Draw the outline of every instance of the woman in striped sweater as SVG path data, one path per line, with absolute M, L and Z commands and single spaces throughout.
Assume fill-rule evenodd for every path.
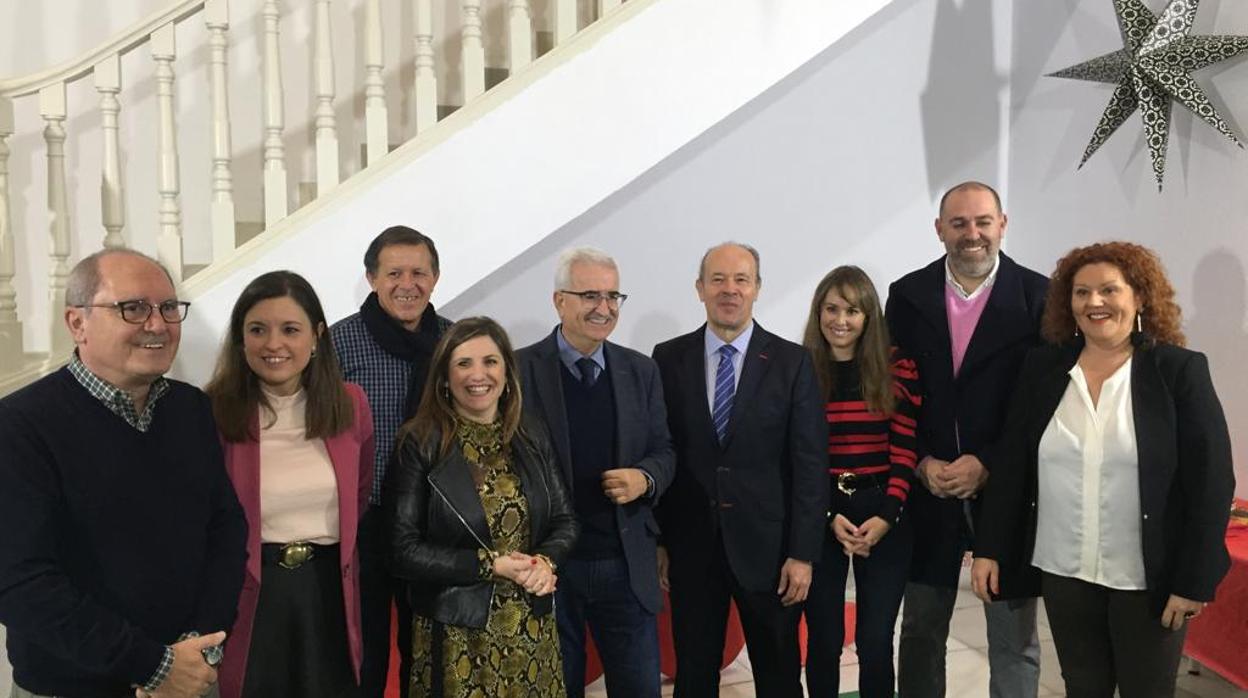
M 902 515 L 914 477 L 916 419 L 921 401 L 915 363 L 892 350 L 879 299 L 871 280 L 858 266 L 840 266 L 824 276 L 813 297 L 803 342 L 811 353 L 826 402 L 826 416 L 829 427 L 828 470 L 832 483 L 827 533 L 821 562 L 816 568 L 805 611 L 808 627 L 807 683 L 811 697 L 839 695 L 839 658 L 844 636 L 844 609 L 846 578 L 851 561 L 854 568 L 857 607 L 856 642 L 859 665 L 859 694 L 865 698 L 894 695 L 893 630 L 907 579 L 911 547 L 911 532 Z

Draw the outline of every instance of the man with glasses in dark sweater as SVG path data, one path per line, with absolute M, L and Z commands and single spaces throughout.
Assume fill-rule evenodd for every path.
M 233 624 L 245 563 L 246 520 L 225 472 L 209 401 L 196 387 L 162 377 L 172 364 L 189 304 L 178 300 L 170 276 L 156 261 L 129 250 L 105 250 L 80 261 L 67 280 L 65 320 L 77 349 L 69 365 L 0 401 L 0 556 L 0 621 L 9 629 L 7 642 L 15 685 L 12 697 L 201 696 L 212 690 L 227 628 Z
M 587 623 L 604 666 L 607 691 L 611 698 L 659 698 L 661 684 L 657 616 L 662 606 L 656 548 L 657 526 L 651 508 L 671 481 L 675 465 L 658 367 L 649 357 L 608 341 L 627 295 L 620 294 L 618 266 L 608 254 L 588 247 L 565 250 L 558 262 L 552 299 L 561 322 L 548 337 L 516 353 L 523 384 L 524 409 L 540 415 L 549 427 L 559 463 L 573 500 L 581 531 L 576 548 L 560 568 L 556 607 L 568 698 L 584 696 Z

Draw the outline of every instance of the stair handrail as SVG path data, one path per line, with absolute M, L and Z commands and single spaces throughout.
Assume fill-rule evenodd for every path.
M 101 43 L 94 48 L 56 66 L 26 75 L 0 80 L 0 97 L 13 98 L 34 94 L 47 87 L 61 83 L 71 83 L 93 72 L 96 65 L 111 55 L 123 55 L 149 41 L 151 33 L 168 24 L 181 22 L 204 8 L 207 0 L 180 0 L 166 8 L 155 12 Z
M 180 0 L 162 10 L 158 10 L 90 50 L 59 65 L 25 75 L 0 80 L 0 97 L 20 97 L 32 94 L 58 82 L 72 82 L 89 74 L 99 62 L 114 54 L 124 55 L 147 42 L 153 32 L 171 22 L 179 22 L 203 9 L 206 0 Z

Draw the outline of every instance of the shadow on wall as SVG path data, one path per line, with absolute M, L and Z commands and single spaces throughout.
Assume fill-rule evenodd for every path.
M 938 0 L 934 21 L 927 84 L 919 98 L 925 147 L 929 194 L 935 199 L 949 183 L 951 174 L 993 182 L 1002 182 L 1006 173 L 997 171 L 985 172 L 966 172 L 982 153 L 995 151 L 999 147 L 1001 132 L 1001 90 L 1007 82 L 1007 76 L 996 73 L 994 55 L 995 33 L 993 15 L 993 0 Z M 985 96 L 997 94 L 995 102 Z
M 1192 312 L 1185 325 L 1190 348 L 1207 354 L 1215 387 L 1222 401 L 1231 433 L 1234 457 L 1237 467 L 1237 496 L 1248 497 L 1248 433 L 1237 427 L 1248 423 L 1248 411 L 1237 397 L 1248 393 L 1248 371 L 1243 370 L 1243 357 L 1248 355 L 1248 285 L 1244 261 L 1232 250 L 1221 248 L 1208 253 L 1195 268 Z

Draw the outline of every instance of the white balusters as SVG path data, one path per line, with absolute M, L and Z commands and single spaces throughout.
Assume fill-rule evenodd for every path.
M 176 284 L 181 281 L 183 257 L 181 229 L 181 212 L 179 198 L 179 167 L 175 118 L 173 61 L 176 57 L 175 26 L 169 23 L 153 32 L 150 38 L 152 55 L 155 65 L 156 90 L 158 115 L 158 189 L 160 197 L 159 214 L 159 229 L 156 242 L 158 259 L 164 264 Z
M 622 0 L 598 0 L 598 17 L 600 18 L 610 11 L 615 9 L 622 4 Z
M 366 141 L 367 146 L 365 167 L 381 159 L 388 151 L 388 119 L 383 76 L 384 62 L 381 0 L 366 0 L 365 11 L 365 78 L 364 82 Z
M 8 165 L 9 150 L 7 140 L 14 133 L 14 113 L 10 99 L 0 97 L 0 369 L 13 369 L 20 365 L 23 353 L 22 330 L 16 311 L 16 294 L 13 284 L 16 268 L 14 240 L 9 209 Z
M 336 121 L 333 104 L 334 94 L 334 66 L 332 48 L 330 16 L 330 0 L 315 0 L 314 57 L 317 108 L 315 112 L 317 191 L 320 197 L 336 186 L 339 181 L 339 160 Z
M 509 67 L 511 75 L 528 64 L 533 60 L 533 24 L 528 0 L 510 0 L 508 16 L 509 50 Z
M 577 0 L 550 0 L 553 4 L 554 20 L 554 45 L 560 45 L 578 31 L 578 25 Z
M 464 103 L 466 104 L 484 92 L 484 49 L 482 41 L 482 20 L 480 14 L 481 0 L 463 0 L 462 9 L 462 62 Z
M 70 229 L 66 185 L 64 144 L 66 137 L 64 122 L 66 118 L 66 84 L 61 82 L 40 89 L 40 113 L 45 122 L 44 134 L 47 164 L 47 199 L 50 219 L 49 274 L 49 299 L 50 361 L 61 360 L 73 346 L 62 316 L 62 310 L 65 305 L 65 288 L 69 271 L 68 258 L 70 251 Z
M 284 121 L 283 93 L 280 59 L 279 32 L 279 10 L 277 0 L 265 0 L 262 11 L 264 19 L 264 74 L 263 87 L 265 135 L 263 146 L 265 219 L 266 227 L 286 217 L 288 211 L 286 192 L 287 179 L 284 161 L 284 146 L 282 140 Z
M 416 131 L 419 133 L 437 122 L 437 81 L 435 71 L 433 40 L 433 0 L 415 0 L 415 65 L 414 94 Z
M 210 215 L 213 262 L 225 259 L 235 249 L 235 212 L 232 189 L 231 157 L 232 153 L 227 76 L 227 34 L 229 19 L 228 0 L 207 0 L 205 7 L 205 20 L 209 36 L 210 58 L 210 97 L 212 113 L 212 133 L 213 147 L 211 180 L 212 196 Z
M 118 119 L 120 104 L 117 97 L 121 87 L 120 76 L 120 56 L 114 53 L 96 65 L 94 69 L 95 86 L 100 95 L 101 124 L 103 147 L 101 191 L 102 220 L 106 233 L 103 243 L 104 247 L 120 247 L 125 246 L 122 230 L 125 222 L 123 185 L 120 164 L 120 143 Z

